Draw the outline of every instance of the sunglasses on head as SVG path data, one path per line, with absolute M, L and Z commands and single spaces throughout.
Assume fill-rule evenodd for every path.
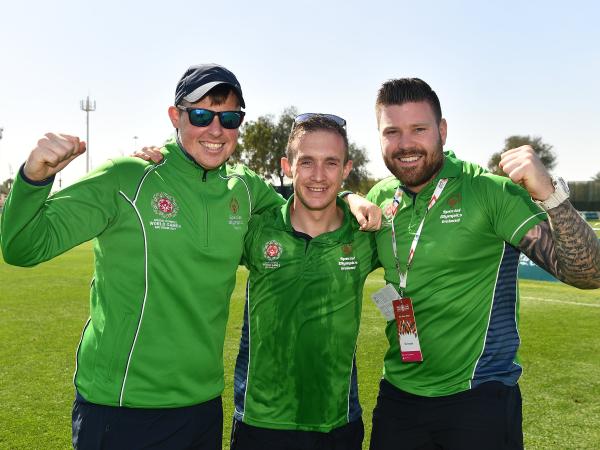
M 222 127 L 228 129 L 237 129 L 241 124 L 246 113 L 242 111 L 225 111 L 217 112 L 202 108 L 185 107 L 177 105 L 177 108 L 188 113 L 189 122 L 193 125 L 199 127 L 206 127 L 210 125 L 216 114 L 219 118 L 219 120 Z
M 304 113 L 297 116 L 294 121 L 295 125 L 306 121 L 313 117 L 317 116 L 326 118 L 333 121 L 341 127 L 345 128 L 346 124 L 346 120 L 338 116 L 332 114 L 316 113 Z

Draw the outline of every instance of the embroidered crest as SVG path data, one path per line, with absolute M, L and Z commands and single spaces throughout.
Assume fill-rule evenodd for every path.
M 160 192 L 155 194 L 152 199 L 152 206 L 155 213 L 163 218 L 170 219 L 176 216 L 178 212 L 179 208 L 174 198 L 170 195 L 164 192 Z
M 234 197 L 233 197 L 230 202 L 230 210 L 233 214 L 237 214 L 237 213 L 239 209 L 239 204 L 238 200 Z
M 353 248 L 352 249 L 352 244 L 346 244 L 342 246 L 342 251 L 345 256 L 349 256 L 352 252 Z
M 461 194 L 459 191 L 457 194 L 449 198 L 447 202 L 450 208 L 454 208 L 457 204 L 461 202 L 462 199 Z
M 269 241 L 265 244 L 264 249 L 264 254 L 265 258 L 269 261 L 273 261 L 279 259 L 281 254 L 282 250 L 281 244 L 273 240 L 274 241 Z

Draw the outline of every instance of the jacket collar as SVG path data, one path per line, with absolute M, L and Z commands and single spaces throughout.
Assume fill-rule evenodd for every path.
M 226 173 L 226 163 L 214 169 L 207 169 L 200 165 L 192 158 L 181 144 L 178 138 L 169 140 L 165 145 L 164 148 L 165 161 L 175 165 L 179 169 L 186 173 L 195 177 L 201 177 L 203 181 L 216 178 L 220 175 L 225 177 Z

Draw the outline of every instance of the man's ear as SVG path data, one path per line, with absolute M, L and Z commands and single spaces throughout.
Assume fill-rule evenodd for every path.
M 179 127 L 180 110 L 178 108 L 174 106 L 170 106 L 168 109 L 168 114 L 172 124 L 174 128 L 178 129 Z
M 284 173 L 288 178 L 292 178 L 291 164 L 287 157 L 282 157 L 280 161 L 281 167 Z
M 353 164 L 352 160 L 348 160 L 345 164 L 343 170 L 343 180 L 346 180 L 353 166 Z
M 447 136 L 447 123 L 446 119 L 442 118 L 440 122 L 439 129 L 441 140 L 442 145 L 445 145 Z

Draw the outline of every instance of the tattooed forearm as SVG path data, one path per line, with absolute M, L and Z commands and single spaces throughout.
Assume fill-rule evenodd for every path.
M 531 260 L 537 265 L 543 268 L 554 276 L 558 278 L 558 273 L 557 260 L 549 222 L 544 221 L 532 228 L 522 239 L 519 245 L 519 249 Z
M 560 205 L 547 211 L 549 222 L 542 222 L 527 233 L 521 241 L 519 247 L 531 260 L 547 270 L 563 282 L 582 289 L 600 288 L 600 243 L 591 227 L 581 218 L 570 202 L 566 201 Z

